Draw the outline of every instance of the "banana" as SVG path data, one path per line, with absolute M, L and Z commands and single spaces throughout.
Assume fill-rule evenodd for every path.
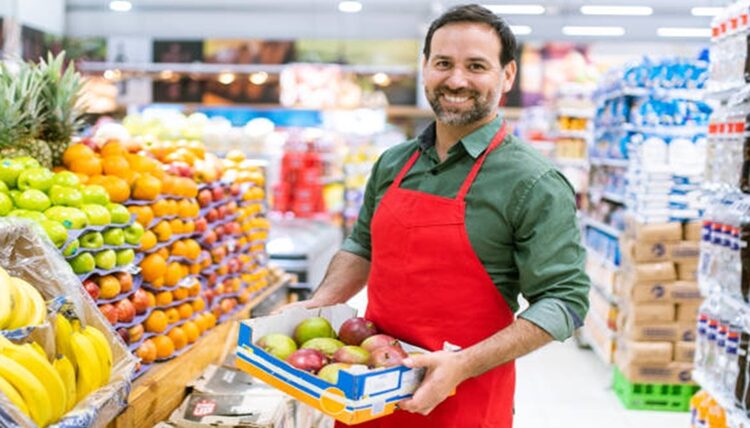
M 67 401 L 65 385 L 57 372 L 45 357 L 40 356 L 33 346 L 29 344 L 17 345 L 12 344 L 4 346 L 0 345 L 0 353 L 19 364 L 33 374 L 46 389 L 50 401 L 49 404 L 51 416 L 50 422 L 55 422 L 64 414 Z
M 96 389 L 101 385 L 101 375 L 102 371 L 95 347 L 88 337 L 79 331 L 73 331 L 70 344 L 78 366 L 76 387 L 77 389 L 77 400 L 80 401 Z
M 19 393 L 26 403 L 31 418 L 38 426 L 46 426 L 52 419 L 51 401 L 48 392 L 36 376 L 24 367 L 12 359 L 0 354 L 0 376 L 6 379 Z
M 21 289 L 32 302 L 33 311 L 28 325 L 32 326 L 36 326 L 44 323 L 46 316 L 46 304 L 39 291 L 27 282 L 14 276 L 11 280 L 15 285 Z
M 75 369 L 76 365 L 75 357 L 72 352 L 70 344 L 73 329 L 71 323 L 66 317 L 59 313 L 57 313 L 55 321 L 55 331 L 56 353 L 66 356 Z
M 30 345 L 34 350 L 36 352 L 46 360 L 48 359 L 46 352 L 38 342 L 33 341 L 29 343 L 31 344 Z
M 77 402 L 76 383 L 76 376 L 74 367 L 70 360 L 64 355 L 59 355 L 53 362 L 53 366 L 58 373 L 65 384 L 67 401 L 65 408 L 66 412 L 70 411 L 74 407 Z
M 109 382 L 113 361 L 113 354 L 109 343 L 103 333 L 99 330 L 90 325 L 88 325 L 82 332 L 90 339 L 96 350 L 101 369 L 101 383 L 99 386 L 105 385 Z
M 28 416 L 30 416 L 28 407 L 23 399 L 20 395 L 18 391 L 7 381 L 2 377 L 0 377 L 0 391 L 22 412 Z
M 33 314 L 31 310 L 32 302 L 23 291 L 20 287 L 18 287 L 14 281 L 10 280 L 11 295 L 13 304 L 11 316 L 7 325 L 7 329 L 11 330 L 23 327 L 30 323 L 30 319 Z M 0 277 L 0 283 L 2 280 Z
M 5 329 L 12 315 L 11 296 L 11 283 L 9 274 L 4 269 L 0 267 L 0 330 Z

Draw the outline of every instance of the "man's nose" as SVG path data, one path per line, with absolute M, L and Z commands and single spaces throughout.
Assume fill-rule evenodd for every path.
M 450 74 L 446 80 L 445 84 L 449 89 L 454 90 L 465 88 L 467 85 L 467 79 L 464 71 L 459 67 L 454 67 L 450 72 Z

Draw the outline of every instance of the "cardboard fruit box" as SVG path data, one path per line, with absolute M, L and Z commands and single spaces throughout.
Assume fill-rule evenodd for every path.
M 314 309 L 292 308 L 279 314 L 241 321 L 236 351 L 236 364 L 241 370 L 344 423 L 355 424 L 378 418 L 393 413 L 397 402 L 410 397 L 419 385 L 424 374 L 424 369 L 411 369 L 404 366 L 376 369 L 356 374 L 340 370 L 337 384 L 332 384 L 310 373 L 296 368 L 272 355 L 255 345 L 256 341 L 266 334 L 280 333 L 292 336 L 295 326 L 307 318 L 318 316 L 326 318 L 337 332 L 344 321 L 356 316 L 356 310 L 344 304 Z M 403 349 L 408 352 L 428 352 L 423 349 L 401 342 Z

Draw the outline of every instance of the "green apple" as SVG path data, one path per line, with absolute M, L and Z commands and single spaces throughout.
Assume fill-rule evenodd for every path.
M 123 250 L 116 251 L 116 266 L 125 266 L 131 264 L 135 258 L 135 253 L 133 249 L 127 249 Z
M 112 223 L 119 224 L 126 224 L 130 221 L 131 215 L 127 208 L 123 204 L 111 203 L 106 205 L 106 207 L 109 211 L 111 215 L 111 219 Z
M 98 253 L 94 256 L 96 267 L 101 269 L 106 270 L 112 269 L 116 265 L 117 261 L 117 256 L 114 250 L 109 249 Z
M 125 240 L 124 231 L 119 228 L 112 228 L 107 230 L 102 234 L 103 238 L 104 244 L 114 246 L 120 246 L 124 244 Z
M 10 188 L 15 188 L 16 186 L 18 177 L 24 169 L 23 164 L 12 159 L 3 159 L 0 163 L 0 179 Z
M 50 207 L 51 203 L 49 198 L 43 191 L 35 189 L 29 189 L 23 191 L 16 201 L 16 204 L 19 208 L 24 209 L 38 211 L 43 211 Z
M 80 248 L 80 241 L 77 239 L 75 239 L 69 243 L 64 249 L 63 252 L 63 256 L 68 257 L 72 256 L 76 254 Z
M 87 203 L 82 206 L 81 209 L 86 215 L 88 219 L 90 225 L 107 225 L 111 224 L 111 217 L 110 213 L 105 206 L 91 203 Z
M 79 208 L 83 203 L 83 198 L 81 192 L 77 189 L 71 187 L 67 187 L 54 184 L 49 191 L 49 196 L 53 205 L 59 205 Z
M 97 249 L 101 247 L 104 243 L 103 235 L 98 232 L 89 232 L 79 237 L 80 244 L 82 248 L 91 249 Z
M 10 196 L 4 193 L 0 193 L 0 216 L 4 216 L 8 214 L 9 212 L 13 210 L 14 207 L 13 202 L 10 197 Z
M 8 213 L 8 217 L 13 217 L 26 218 L 32 220 L 36 222 L 40 222 L 46 220 L 46 216 L 38 211 L 34 211 L 23 209 L 15 209 Z
M 145 231 L 143 227 L 140 223 L 136 222 L 124 229 L 124 234 L 125 242 L 132 245 L 139 245 L 142 237 Z
M 84 204 L 90 204 L 107 205 L 110 201 L 109 196 L 105 188 L 101 186 L 97 185 L 87 185 L 81 190 Z
M 94 256 L 89 253 L 83 253 L 74 257 L 69 263 L 73 270 L 77 274 L 83 274 L 92 271 L 96 265 Z
M 17 180 L 17 186 L 20 190 L 35 189 L 46 192 L 51 188 L 53 181 L 54 173 L 45 168 L 38 167 L 38 168 L 27 169 L 21 172 Z
M 88 225 L 88 219 L 85 213 L 79 209 L 70 207 L 55 206 L 48 209 L 44 212 L 46 217 L 51 220 L 59 222 L 68 229 L 81 229 Z
M 13 158 L 13 160 L 21 164 L 25 170 L 26 169 L 37 168 L 41 166 L 37 159 L 34 158 L 30 156 L 22 156 L 20 157 Z
M 77 188 L 81 185 L 79 177 L 75 173 L 68 171 L 62 171 L 55 174 L 53 178 L 53 185 L 57 185 L 65 187 Z
M 19 206 L 17 202 L 20 197 L 22 193 L 22 192 L 16 189 L 13 189 L 9 191 L 9 194 L 15 206 Z
M 45 219 L 40 222 L 40 224 L 44 229 L 47 235 L 56 247 L 60 248 L 67 240 L 67 229 L 63 225 L 58 222 L 53 221 Z
M 7 185 L 4 181 L 0 181 L 0 193 L 9 194 L 9 189 Z

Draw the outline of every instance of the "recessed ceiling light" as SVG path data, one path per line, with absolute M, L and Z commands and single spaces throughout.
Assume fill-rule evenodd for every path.
M 694 16 L 715 16 L 721 13 L 725 9 L 721 7 L 693 7 L 691 10 L 691 14 Z
M 662 27 L 657 29 L 657 35 L 661 37 L 674 37 L 707 38 L 711 38 L 711 28 L 693 27 Z
M 625 28 L 618 26 L 565 26 L 561 29 L 564 35 L 573 36 L 623 36 L 625 33 Z
M 593 5 L 585 5 L 580 8 L 581 13 L 585 15 L 620 15 L 643 16 L 648 16 L 653 14 L 653 8 L 646 6 L 615 6 Z
M 224 85 L 228 85 L 234 82 L 236 77 L 234 73 L 228 72 L 224 72 L 219 74 L 217 78 L 218 82 L 219 82 Z
M 486 8 L 496 14 L 503 15 L 539 15 L 544 14 L 546 10 L 544 6 L 537 4 L 505 4 L 501 5 L 482 5 Z
M 338 7 L 339 11 L 347 13 L 356 13 L 361 11 L 363 6 L 359 1 L 344 0 L 339 2 Z
M 109 3 L 109 7 L 112 11 L 121 12 L 126 12 L 131 10 L 132 9 L 132 5 L 130 1 L 124 0 L 113 0 Z
M 516 35 L 527 35 L 532 33 L 532 29 L 530 26 L 522 25 L 510 25 L 510 28 L 512 32 Z
M 268 73 L 262 71 L 260 72 L 252 73 L 248 78 L 249 82 L 256 85 L 263 85 L 268 79 Z

